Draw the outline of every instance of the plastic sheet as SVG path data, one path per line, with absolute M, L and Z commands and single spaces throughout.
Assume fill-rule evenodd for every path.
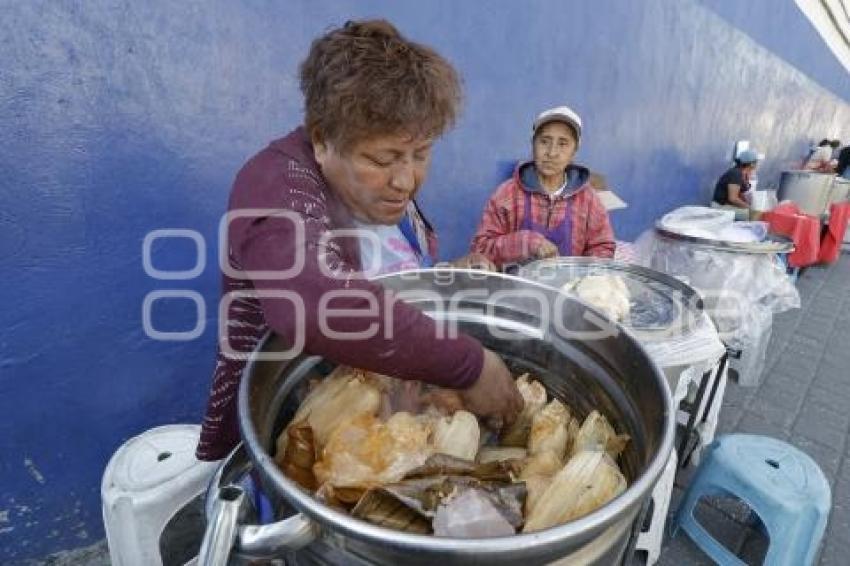
M 643 265 L 680 278 L 699 291 L 721 339 L 730 348 L 747 352 L 747 365 L 739 369 L 739 382 L 743 385 L 758 385 L 764 367 L 764 360 L 773 315 L 800 307 L 800 295 L 774 253 L 740 253 L 700 247 L 691 243 L 658 237 L 653 230 L 642 235 L 637 244 Z

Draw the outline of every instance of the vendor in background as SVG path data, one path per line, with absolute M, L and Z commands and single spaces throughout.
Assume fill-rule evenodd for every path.
M 487 203 L 479 226 L 471 245 L 471 251 L 483 254 L 500 268 L 507 269 L 529 260 L 559 256 L 592 256 L 612 258 L 615 250 L 615 241 L 607 212 L 591 186 L 588 168 L 572 163 L 581 141 L 582 120 L 571 108 L 560 106 L 543 112 L 533 121 L 532 151 L 534 160 L 519 163 L 512 177 L 500 185 Z
M 758 160 L 758 153 L 750 148 L 740 152 L 735 159 L 735 165 L 724 173 L 717 182 L 711 207 L 735 211 L 735 220 L 749 220 L 750 204 L 745 198 L 750 188 L 750 180 L 756 169 Z
M 812 148 L 803 163 L 803 169 L 823 173 L 833 173 L 835 169 L 835 163 L 833 160 L 833 155 L 834 149 L 838 147 L 840 143 L 837 139 L 832 141 L 824 139 L 819 142 L 817 147 Z
M 412 200 L 426 178 L 433 141 L 453 124 L 462 98 L 456 69 L 430 48 L 407 40 L 386 20 L 349 22 L 315 40 L 300 70 L 300 86 L 305 99 L 305 124 L 260 151 L 238 172 L 230 198 L 229 212 L 241 213 L 228 223 L 227 242 L 229 269 L 223 278 L 223 297 L 232 299 L 221 323 L 222 333 L 209 400 L 196 455 L 201 460 L 223 459 L 240 441 L 237 413 L 237 391 L 248 356 L 271 329 L 294 348 L 302 338 L 303 352 L 335 362 L 409 380 L 418 380 L 457 390 L 457 398 L 471 413 L 509 423 L 524 404 L 510 372 L 498 356 L 469 335 L 439 337 L 435 321 L 403 301 L 385 300 L 383 288 L 363 277 L 364 255 L 356 238 L 333 237 L 335 229 L 351 230 L 358 226 L 376 235 L 381 249 L 375 251 L 370 262 L 427 266 L 434 253 L 432 232 Z M 363 316 L 336 316 L 330 322 L 325 311 L 332 308 L 337 312 L 360 312 Z

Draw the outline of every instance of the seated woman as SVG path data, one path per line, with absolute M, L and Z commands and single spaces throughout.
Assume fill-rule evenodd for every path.
M 532 139 L 533 161 L 519 163 L 511 178 L 500 185 L 487 203 L 480 224 L 472 242 L 471 251 L 484 255 L 501 269 L 533 259 L 557 256 L 594 256 L 610 258 L 614 255 L 615 243 L 607 212 L 590 185 L 588 168 L 571 163 L 580 143 L 582 124 L 580 117 L 568 107 L 560 106 L 541 113 L 534 122 Z
M 749 220 L 750 206 L 744 195 L 750 190 L 750 180 L 757 166 L 758 155 L 754 150 L 748 149 L 739 153 L 735 161 L 735 165 L 724 173 L 716 183 L 713 200 L 711 204 L 712 208 L 726 209 L 735 212 L 735 220 Z

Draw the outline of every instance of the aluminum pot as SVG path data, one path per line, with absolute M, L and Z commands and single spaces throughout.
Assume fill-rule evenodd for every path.
M 291 360 L 273 359 L 283 348 L 279 337 L 270 334 L 249 359 L 240 387 L 238 409 L 243 445 L 224 464 L 211 485 L 207 501 L 208 519 L 223 509 L 228 521 L 243 521 L 246 515 L 237 511 L 232 484 L 240 473 L 253 466 L 259 476 L 265 493 L 277 500 L 278 522 L 268 525 L 211 525 L 225 533 L 227 540 L 217 546 L 232 546 L 231 558 L 282 557 L 300 563 L 390 564 L 541 564 L 564 558 L 571 563 L 611 565 L 622 562 L 641 511 L 670 456 L 675 431 L 671 395 L 663 374 L 633 337 L 619 325 L 612 325 L 591 307 L 552 288 L 515 277 L 476 271 L 439 269 L 406 272 L 378 278 L 383 286 L 439 321 L 476 337 L 487 347 L 499 352 L 514 372 L 531 371 L 551 393 L 585 414 L 595 407 L 632 438 L 620 462 L 630 485 L 626 491 L 603 507 L 575 521 L 532 534 L 483 539 L 459 539 L 407 534 L 372 525 L 325 506 L 286 477 L 273 462 L 274 441 L 291 419 L 311 378 L 322 376 L 329 368 L 321 358 L 301 356 Z M 215 541 L 206 541 L 208 564 L 225 563 L 210 558 Z
M 779 200 L 790 200 L 796 203 L 804 213 L 819 217 L 825 213 L 829 202 L 832 189 L 832 175 L 799 170 L 782 171 L 777 196 Z
M 833 179 L 830 197 L 828 201 L 828 205 L 843 202 L 850 200 L 850 179 L 846 179 L 840 176 L 837 176 Z

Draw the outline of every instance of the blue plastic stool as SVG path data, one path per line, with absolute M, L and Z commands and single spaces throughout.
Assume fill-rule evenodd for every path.
M 831 505 L 831 492 L 828 482 L 817 464 L 807 455 L 791 445 L 773 438 L 743 434 L 721 436 L 709 446 L 705 457 L 685 495 L 674 520 L 673 534 L 681 527 L 702 550 L 720 565 L 746 565 L 711 535 L 695 520 L 694 509 L 703 496 L 732 495 L 746 503 L 762 522 L 770 540 L 764 564 L 769 566 L 790 565 L 812 565 L 825 529 Z

